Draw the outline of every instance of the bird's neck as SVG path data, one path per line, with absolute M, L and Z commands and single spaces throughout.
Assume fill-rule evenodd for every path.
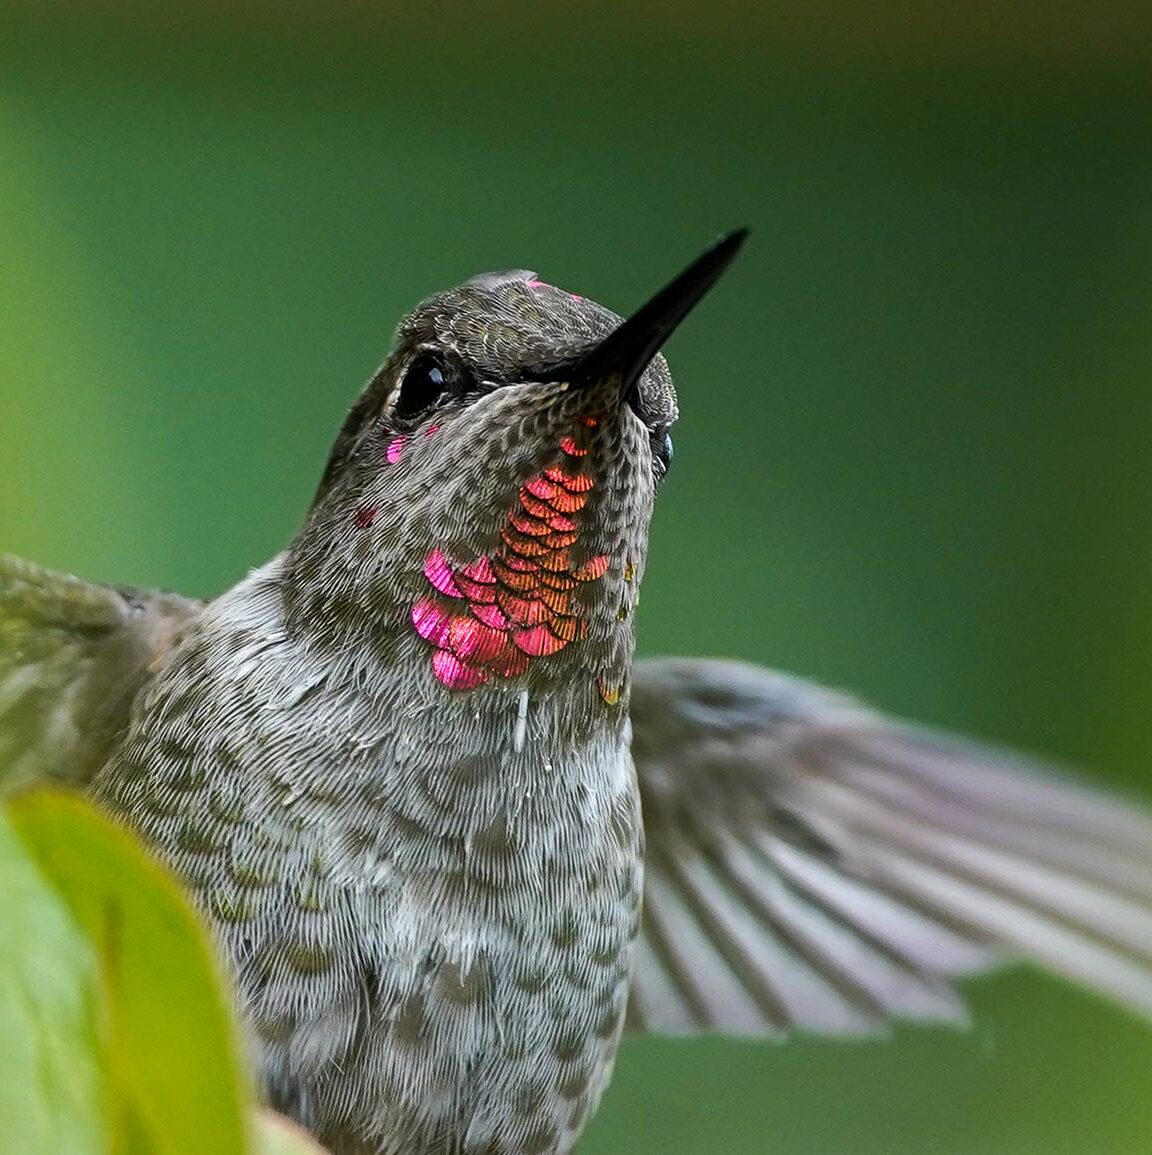
M 276 633 L 280 640 L 268 657 L 267 675 L 283 685 L 272 698 L 303 696 L 324 702 L 331 724 L 324 734 L 307 736 L 319 752 L 329 748 L 331 761 L 366 790 L 375 779 L 390 790 L 398 775 L 417 772 L 430 778 L 457 779 L 460 788 L 495 790 L 512 798 L 519 791 L 600 791 L 626 758 L 630 735 L 627 674 L 634 643 L 631 620 L 613 620 L 610 635 L 585 638 L 563 651 L 535 660 L 519 677 L 494 677 L 466 690 L 445 685 L 432 663 L 436 649 L 413 628 L 408 597 L 396 595 L 402 583 L 387 583 L 384 596 L 354 598 L 345 591 L 302 596 L 290 554 L 281 556 L 236 588 L 217 609 L 230 628 Z
M 437 893 L 457 883 L 468 903 L 487 885 L 515 889 L 530 880 L 566 878 L 635 842 L 636 783 L 631 756 L 626 690 L 609 704 L 587 670 L 574 674 L 563 687 L 536 684 L 531 677 L 494 680 L 467 691 L 451 690 L 431 672 L 427 642 L 408 630 L 386 660 L 362 639 L 289 625 L 282 606 L 288 574 L 279 558 L 209 607 L 193 649 L 228 653 L 245 671 L 203 688 L 202 730 L 214 734 L 214 748 L 243 749 L 248 755 L 235 765 L 213 767 L 217 788 L 240 792 L 271 845 L 287 837 L 313 838 L 332 878 L 356 879 L 370 861 Z M 202 669 L 191 650 L 183 659 Z

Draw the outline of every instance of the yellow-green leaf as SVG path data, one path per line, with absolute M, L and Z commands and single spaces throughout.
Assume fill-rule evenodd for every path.
M 247 1092 L 227 996 L 206 937 L 180 889 L 129 835 L 73 795 L 37 792 L 16 797 L 6 805 L 10 828 L 29 855 L 12 873 L 14 887 L 32 869 L 55 890 L 64 907 L 34 893 L 22 920 L 40 922 L 42 907 L 60 924 L 55 933 L 65 942 L 58 984 L 76 1005 L 66 1034 L 57 1030 L 36 1042 L 40 1054 L 54 1052 L 58 1036 L 64 1071 L 49 1088 L 35 1063 L 14 1072 L 25 1094 L 42 1097 L 52 1107 L 60 1081 L 90 1111 L 94 1093 L 82 1089 L 100 1081 L 90 1072 L 103 1070 L 105 1091 L 103 1107 L 115 1154 L 145 1152 L 151 1155 L 242 1155 L 248 1149 Z M 92 1022 L 91 997 L 94 974 L 101 1002 L 100 1031 L 79 1028 Z M 0 957 L 21 952 L 4 924 L 0 937 L 9 941 Z M 64 1146 L 40 1150 L 72 1151 Z
M 90 944 L 60 896 L 34 863 L 4 813 L 0 812 L 0 1137 L 0 1150 L 25 1155 L 100 1155 L 109 1148 L 98 962 Z

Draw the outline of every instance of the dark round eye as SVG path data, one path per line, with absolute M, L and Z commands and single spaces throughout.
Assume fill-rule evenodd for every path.
M 394 416 L 404 419 L 414 418 L 435 406 L 449 389 L 448 370 L 433 354 L 419 354 L 409 365 L 402 380 L 393 409 Z
M 673 456 L 673 445 L 671 436 L 666 428 L 658 428 L 652 432 L 651 438 L 653 455 L 653 466 L 657 481 L 661 480 L 668 470 Z

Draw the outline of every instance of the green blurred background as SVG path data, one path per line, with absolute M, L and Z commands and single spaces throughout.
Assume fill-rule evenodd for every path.
M 626 312 L 721 230 L 747 223 L 755 235 L 741 262 L 668 349 L 682 394 L 676 465 L 661 497 L 644 596 L 642 650 L 743 655 L 853 687 L 897 711 L 1095 767 L 1101 779 L 1152 798 L 1152 37 L 1143 14 L 1113 4 L 747 7 L 738 3 L 433 4 L 410 10 L 367 5 L 186 4 L 170 11 L 112 0 L 98 7 L 0 4 L 0 547 L 91 577 L 214 593 L 277 550 L 298 522 L 344 408 L 385 351 L 395 319 L 421 296 L 484 269 L 521 265 Z M 973 988 L 978 1027 L 965 1036 L 908 1029 L 882 1044 L 632 1042 L 584 1153 L 1009 1155 L 1152 1152 L 1152 1032 L 1102 1004 L 1035 975 L 1016 973 Z

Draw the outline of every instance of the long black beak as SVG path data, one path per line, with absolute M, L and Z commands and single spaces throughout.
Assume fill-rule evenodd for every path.
M 632 404 L 636 386 L 647 365 L 674 330 L 717 281 L 729 266 L 747 238 L 748 229 L 741 229 L 727 233 L 577 363 L 576 378 L 589 384 L 619 375 L 621 395 Z

